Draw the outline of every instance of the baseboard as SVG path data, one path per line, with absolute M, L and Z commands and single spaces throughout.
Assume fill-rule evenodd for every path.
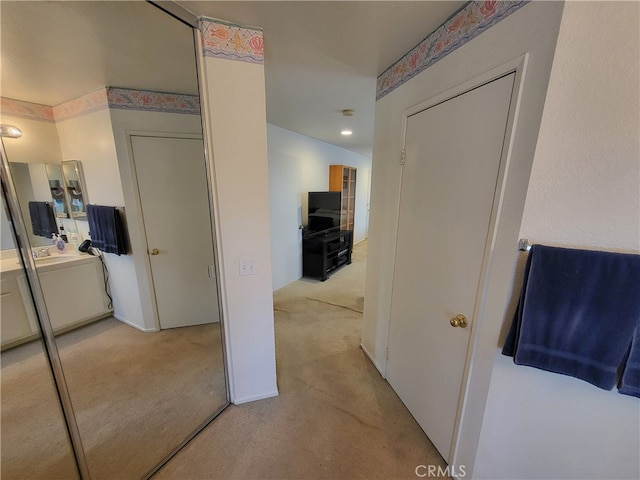
M 372 354 L 367 350 L 365 346 L 361 343 L 360 346 L 363 351 L 379 372 L 383 378 L 386 378 L 385 373 L 385 369 L 381 368 L 381 367 L 376 360 Z
M 119 315 L 113 314 L 112 316 L 116 319 L 136 329 L 145 333 L 157 332 L 157 330 L 155 329 L 146 329 L 139 326 L 125 319 Z
M 275 397 L 279 395 L 277 388 L 275 391 L 265 394 L 250 397 L 246 397 L 238 399 L 232 399 L 232 403 L 235 405 L 239 405 L 245 403 L 247 403 L 264 399 Z

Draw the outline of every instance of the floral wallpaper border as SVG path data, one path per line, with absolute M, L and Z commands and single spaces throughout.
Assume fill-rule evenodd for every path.
M 258 64 L 264 64 L 264 53 L 263 32 L 261 29 L 250 27 L 243 27 L 235 24 L 215 19 L 200 18 L 199 29 L 202 35 L 202 47 L 204 56 Z
M 198 95 L 190 95 L 158 92 L 145 90 L 137 90 L 111 87 L 107 87 L 107 96 L 109 108 L 150 111 L 168 113 L 176 113 L 198 115 L 200 114 L 200 100 Z
M 200 115 L 200 103 L 199 96 L 119 88 L 107 87 L 53 107 L 4 97 L 0 98 L 0 108 L 3 115 L 34 120 L 51 122 L 62 121 L 82 115 L 107 108 L 111 108 L 168 113 L 175 113 Z
M 32 120 L 54 122 L 54 115 L 52 107 L 44 105 L 7 98 L 2 96 L 0 99 L 0 110 L 3 116 L 4 115 Z
M 380 99 L 444 57 L 466 43 L 528 3 L 530 0 L 487 0 L 483 1 L 471 1 L 454 14 L 439 27 L 377 78 L 376 100 Z
M 55 121 L 62 121 L 82 115 L 104 109 L 108 107 L 107 97 L 105 88 L 100 89 L 77 98 L 53 107 Z

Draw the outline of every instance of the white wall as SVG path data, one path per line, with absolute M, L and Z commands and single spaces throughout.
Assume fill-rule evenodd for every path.
M 538 243 L 640 253 L 640 147 L 639 43 L 640 5 L 636 2 L 568 2 L 565 7 L 521 228 L 521 236 Z M 475 478 L 499 479 L 526 478 L 626 479 L 640 478 L 640 404 L 637 398 L 604 391 L 580 380 L 514 364 L 497 351 L 475 470 Z
M 466 392 L 466 402 L 461 416 L 455 465 L 465 465 L 470 476 L 474 463 L 499 332 L 505 318 L 517 261 L 517 242 L 529 175 L 534 154 L 563 6 L 561 2 L 531 2 L 442 59 L 378 101 L 376 105 L 375 136 L 373 160 L 370 228 L 362 346 L 381 372 L 385 371 L 385 353 L 388 337 L 399 188 L 401 168 L 399 158 L 403 145 L 403 111 L 480 76 L 526 54 L 526 65 L 509 156 L 506 183 L 499 210 L 494 242 L 489 261 L 489 275 L 485 282 L 482 314 L 473 328 L 475 342 Z
M 266 118 L 266 108 L 263 65 L 204 56 L 201 94 L 204 101 L 204 114 L 207 120 L 207 143 L 212 169 L 218 260 L 222 273 L 220 281 L 229 373 L 231 400 L 236 404 L 277 395 L 272 287 Z M 239 276 L 239 261 L 250 260 L 255 263 L 257 275 Z
M 357 168 L 356 205 L 354 235 L 354 243 L 365 240 L 368 221 L 368 198 L 371 158 L 273 125 L 267 125 L 269 166 L 271 234 L 273 278 L 273 289 L 278 289 L 302 277 L 301 235 L 298 226 L 302 224 L 307 225 L 307 192 L 312 191 L 327 191 L 329 186 L 329 165 L 334 164 L 348 165 Z
M 9 218 L 6 211 L 4 197 L 2 199 L 2 205 L 0 209 L 0 250 L 15 250 L 15 244 L 13 234 L 11 230 L 11 226 L 9 222 Z
M 125 205 L 111 123 L 110 114 L 107 108 L 57 122 L 57 126 L 63 160 L 79 160 L 82 166 L 86 183 L 86 203 L 120 207 Z M 138 291 L 133 258 L 129 255 L 105 254 L 105 259 L 110 275 L 110 285 L 115 317 L 145 331 L 139 295 L 131 293 Z M 79 232 L 84 239 L 88 232 L 88 222 L 77 220 Z
M 9 162 L 34 163 L 59 163 L 62 159 L 62 154 L 60 149 L 58 135 L 55 123 L 46 121 L 34 120 L 10 116 L 3 113 L 1 117 L 3 123 L 13 125 L 21 129 L 24 135 L 18 139 L 4 139 L 3 141 Z

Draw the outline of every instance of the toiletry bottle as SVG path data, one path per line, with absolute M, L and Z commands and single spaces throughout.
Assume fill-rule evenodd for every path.
M 58 234 L 56 241 L 56 247 L 58 251 L 60 254 L 64 252 L 65 246 L 65 242 Z

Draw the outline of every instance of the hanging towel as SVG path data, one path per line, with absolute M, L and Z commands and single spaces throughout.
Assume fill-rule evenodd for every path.
M 32 230 L 34 235 L 51 238 L 53 234 L 58 234 L 58 229 L 53 209 L 49 202 L 44 202 L 30 201 L 28 205 L 31 219 Z
M 514 357 L 514 363 L 572 376 L 607 390 L 615 386 L 640 321 L 640 255 L 602 252 L 533 245 L 527 260 L 523 285 L 517 310 L 502 353 Z M 635 379 L 635 387 L 640 387 L 638 375 Z M 633 373 L 630 369 L 628 378 L 633 381 Z M 640 362 L 640 350 L 636 355 Z
M 107 253 L 113 253 L 119 255 L 126 254 L 126 248 L 123 225 L 121 220 L 120 213 L 115 207 L 94 205 L 89 204 L 87 207 L 87 217 L 91 239 L 91 245 Z
M 624 372 L 622 377 L 620 386 L 618 391 L 623 394 L 635 396 L 640 398 L 640 323 L 636 328 L 632 343 L 630 354 L 624 368 Z

